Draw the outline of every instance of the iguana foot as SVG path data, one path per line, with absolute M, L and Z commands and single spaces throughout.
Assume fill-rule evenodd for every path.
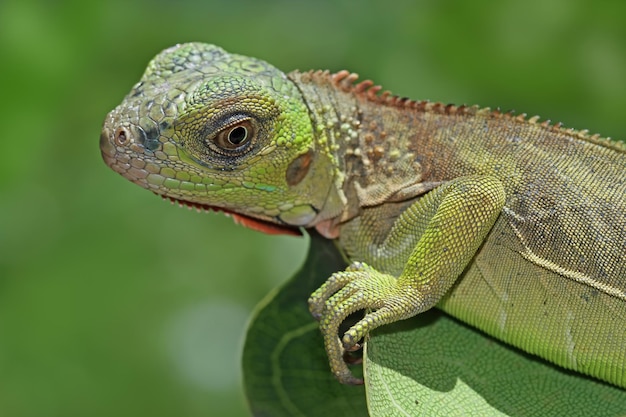
M 368 332 L 382 325 L 414 315 L 417 299 L 401 290 L 395 277 L 382 273 L 363 263 L 356 262 L 343 271 L 335 273 L 317 290 L 309 297 L 309 308 L 313 316 L 320 321 L 320 329 L 322 333 L 332 372 L 341 383 L 350 384 L 362 384 L 363 380 L 353 377 L 344 359 L 344 353 L 360 348 L 358 342 L 366 336 Z M 368 310 L 366 316 L 346 331 L 341 340 L 338 336 L 339 325 L 351 314 L 362 309 Z

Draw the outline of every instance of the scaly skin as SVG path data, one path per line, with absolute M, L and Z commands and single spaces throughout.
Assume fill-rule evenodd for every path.
M 301 227 L 315 228 L 326 237 L 336 240 L 353 265 L 335 274 L 308 300 L 312 314 L 319 319 L 332 371 L 342 383 L 358 383 L 342 359 L 344 352 L 358 348 L 359 342 L 375 327 L 416 315 L 436 305 L 456 317 L 504 341 L 568 368 L 626 388 L 626 175 L 626 150 L 622 145 L 548 123 L 474 107 L 452 106 L 396 98 L 368 81 L 355 84 L 356 76 L 347 72 L 293 72 L 286 75 L 263 61 L 228 53 L 210 44 L 182 44 L 164 51 L 150 63 L 143 77 L 122 103 L 106 117 L 100 141 L 103 158 L 110 167 L 132 181 L 167 198 L 200 208 L 226 211 L 247 226 L 270 233 L 294 233 Z M 338 339 L 336 330 L 348 314 L 366 309 L 366 316 Z

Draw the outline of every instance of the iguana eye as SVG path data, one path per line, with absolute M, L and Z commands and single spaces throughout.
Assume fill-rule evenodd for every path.
M 229 151 L 238 150 L 243 150 L 251 141 L 254 135 L 254 126 L 250 120 L 244 120 L 228 126 L 220 131 L 215 137 L 214 142 L 221 149 Z

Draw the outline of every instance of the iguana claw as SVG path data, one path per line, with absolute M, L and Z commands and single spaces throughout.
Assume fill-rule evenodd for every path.
M 358 342 L 366 337 L 369 331 L 392 320 L 397 320 L 404 310 L 401 306 L 412 300 L 398 302 L 397 281 L 394 277 L 379 272 L 364 263 L 354 263 L 344 271 L 335 273 L 316 291 L 309 297 L 309 307 L 313 316 L 319 318 L 321 331 L 323 336 L 332 372 L 339 381 L 346 384 L 359 384 L 363 381 L 354 377 L 347 366 L 344 357 L 346 352 L 357 350 L 362 347 Z M 338 335 L 339 326 L 351 314 L 362 309 L 375 310 L 366 314 L 364 318 L 351 327 L 340 339 Z M 394 309 L 388 304 L 388 300 L 393 300 Z

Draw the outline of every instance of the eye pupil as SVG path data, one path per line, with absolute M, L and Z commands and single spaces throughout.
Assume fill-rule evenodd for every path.
M 228 133 L 228 140 L 231 144 L 236 145 L 238 145 L 245 141 L 248 135 L 248 132 L 246 128 L 242 126 L 238 126 L 234 128 Z

